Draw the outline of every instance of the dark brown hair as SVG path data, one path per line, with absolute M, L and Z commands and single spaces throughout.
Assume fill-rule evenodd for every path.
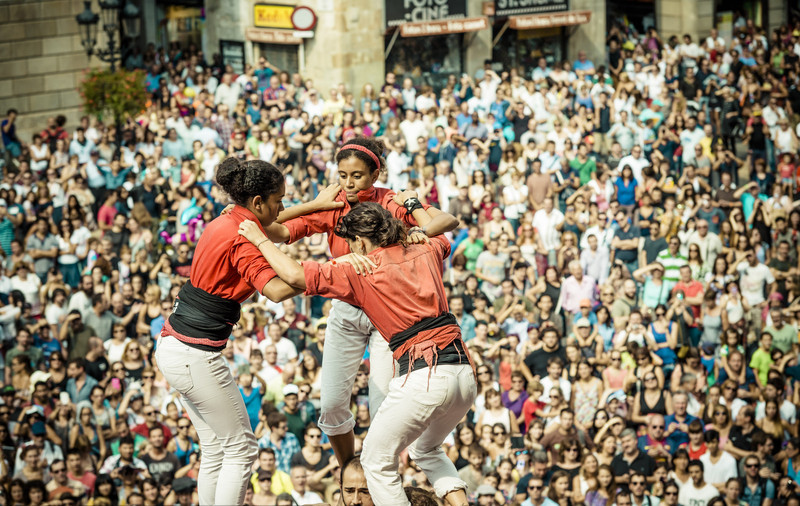
M 346 215 L 341 218 L 335 230 L 335 234 L 347 240 L 355 240 L 357 236 L 368 239 L 375 246 L 382 247 L 405 241 L 406 233 L 403 223 L 396 219 L 385 209 L 375 202 L 366 202 L 360 204 Z

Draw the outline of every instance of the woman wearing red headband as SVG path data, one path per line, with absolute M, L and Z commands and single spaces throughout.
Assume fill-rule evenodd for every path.
M 382 156 L 385 147 L 382 141 L 370 138 L 358 137 L 352 139 L 337 152 L 336 159 L 341 190 L 335 200 L 343 203 L 342 207 L 316 212 L 281 223 L 275 223 L 266 229 L 269 239 L 277 243 L 291 243 L 316 233 L 327 233 L 331 256 L 336 258 L 350 253 L 349 245 L 344 239 L 333 233 L 340 219 L 362 202 L 376 202 L 410 227 L 421 227 L 413 230 L 411 242 L 427 240 L 423 234 L 432 237 L 454 229 L 458 221 L 452 216 L 437 209 L 423 206 L 414 191 L 397 194 L 393 191 L 373 186 L 381 170 L 385 170 L 385 161 Z M 346 462 L 354 453 L 353 429 L 355 422 L 349 408 L 353 384 L 364 352 L 369 342 L 370 362 L 369 406 L 373 417 L 386 394 L 393 372 L 393 364 L 388 347 L 360 308 L 334 299 L 327 324 L 325 352 L 323 356 L 321 383 L 322 387 L 319 426 L 329 437 L 335 453 L 340 463 Z
M 322 295 L 360 306 L 377 328 L 397 360 L 399 377 L 391 380 L 389 390 L 374 419 L 364 443 L 361 461 L 374 504 L 404 506 L 409 504 L 398 471 L 399 453 L 408 447 L 410 457 L 426 474 L 438 496 L 451 505 L 467 505 L 466 483 L 460 479 L 453 463 L 442 450 L 442 442 L 468 411 L 476 397 L 477 387 L 474 371 L 456 319 L 449 311 L 440 267 L 450 253 L 450 242 L 442 236 L 432 237 L 427 244 L 405 245 L 406 233 L 404 225 L 376 203 L 364 203 L 343 217 L 335 230 L 336 235 L 346 241 L 355 255 L 367 255 L 361 261 L 371 267 L 368 275 L 359 275 L 359 268 L 343 263 L 304 262 L 302 266 L 284 254 L 266 238 L 262 229 L 252 222 L 242 222 L 239 232 L 259 248 L 279 276 L 290 285 L 305 290 L 306 295 Z

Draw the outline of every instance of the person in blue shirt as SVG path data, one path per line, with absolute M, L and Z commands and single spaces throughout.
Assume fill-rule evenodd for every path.
M 6 150 L 12 158 L 18 158 L 21 154 L 21 144 L 16 134 L 16 128 L 15 121 L 19 111 L 12 108 L 7 111 L 7 117 L 0 122 L 0 129 L 2 133 L 2 140 Z
M 687 413 L 688 401 L 688 395 L 684 392 L 677 392 L 673 394 L 673 413 L 664 417 L 666 440 L 672 453 L 683 444 L 689 442 L 688 429 L 689 424 L 697 418 Z
M 594 63 L 590 60 L 587 59 L 585 51 L 578 51 L 578 58 L 573 64 L 573 69 L 576 74 L 580 77 L 586 76 L 590 76 L 595 74 L 595 70 Z

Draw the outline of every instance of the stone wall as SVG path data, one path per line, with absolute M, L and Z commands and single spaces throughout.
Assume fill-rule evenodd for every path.
M 20 113 L 17 123 L 18 134 L 23 141 L 30 141 L 31 134 L 43 130 L 47 116 L 63 113 L 68 119 L 68 124 L 74 127 L 80 115 L 80 100 L 76 87 L 90 63 L 81 45 L 75 16 L 84 9 L 82 0 L 0 0 L 0 114 L 4 116 L 7 109 L 16 108 Z M 93 58 L 94 65 L 102 64 Z

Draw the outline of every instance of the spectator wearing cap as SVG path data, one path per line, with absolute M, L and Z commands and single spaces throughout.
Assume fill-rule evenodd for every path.
M 264 469 L 260 469 L 254 474 L 254 478 L 258 484 L 258 490 L 254 490 L 252 501 L 253 506 L 270 506 L 275 505 L 278 497 L 272 490 L 269 485 L 273 477 L 273 473 Z
M 176 504 L 183 506 L 189 506 L 194 503 L 193 496 L 197 484 L 195 480 L 187 476 L 183 476 L 172 481 L 172 490 L 175 495 Z
M 45 424 L 43 411 L 40 406 L 30 407 L 26 412 L 26 418 L 33 420 L 30 424 L 29 434 L 25 434 L 26 437 L 30 437 L 30 441 L 24 446 L 35 446 L 40 452 L 40 459 L 46 461 L 48 467 L 58 460 L 63 462 L 64 456 L 61 447 L 47 440 L 47 428 Z M 20 447 L 17 451 L 15 465 L 15 469 L 21 469 L 24 464 L 21 450 L 25 447 Z
M 291 459 L 301 448 L 297 437 L 292 433 L 288 431 L 288 423 L 286 415 L 280 412 L 274 412 L 267 416 L 267 424 L 270 430 L 269 434 L 259 439 L 258 443 L 260 448 L 270 448 L 274 451 L 276 463 L 278 468 L 285 473 L 289 473 Z
M 496 499 L 496 495 L 498 494 L 498 490 L 493 486 L 489 484 L 484 483 L 477 487 L 475 491 L 475 497 L 477 506 L 494 506 L 497 504 Z
M 69 378 L 66 388 L 66 392 L 70 395 L 71 402 L 75 404 L 86 401 L 90 401 L 90 394 L 92 390 L 99 383 L 93 378 L 85 373 L 85 362 L 83 358 L 73 358 L 69 360 L 67 368 L 67 375 Z
M 286 416 L 288 427 L 288 432 L 294 435 L 298 442 L 304 439 L 304 434 L 306 426 L 309 422 L 314 420 L 307 417 L 308 414 L 306 410 L 300 408 L 298 401 L 299 391 L 299 387 L 295 384 L 289 384 L 283 387 L 283 406 L 280 412 Z

